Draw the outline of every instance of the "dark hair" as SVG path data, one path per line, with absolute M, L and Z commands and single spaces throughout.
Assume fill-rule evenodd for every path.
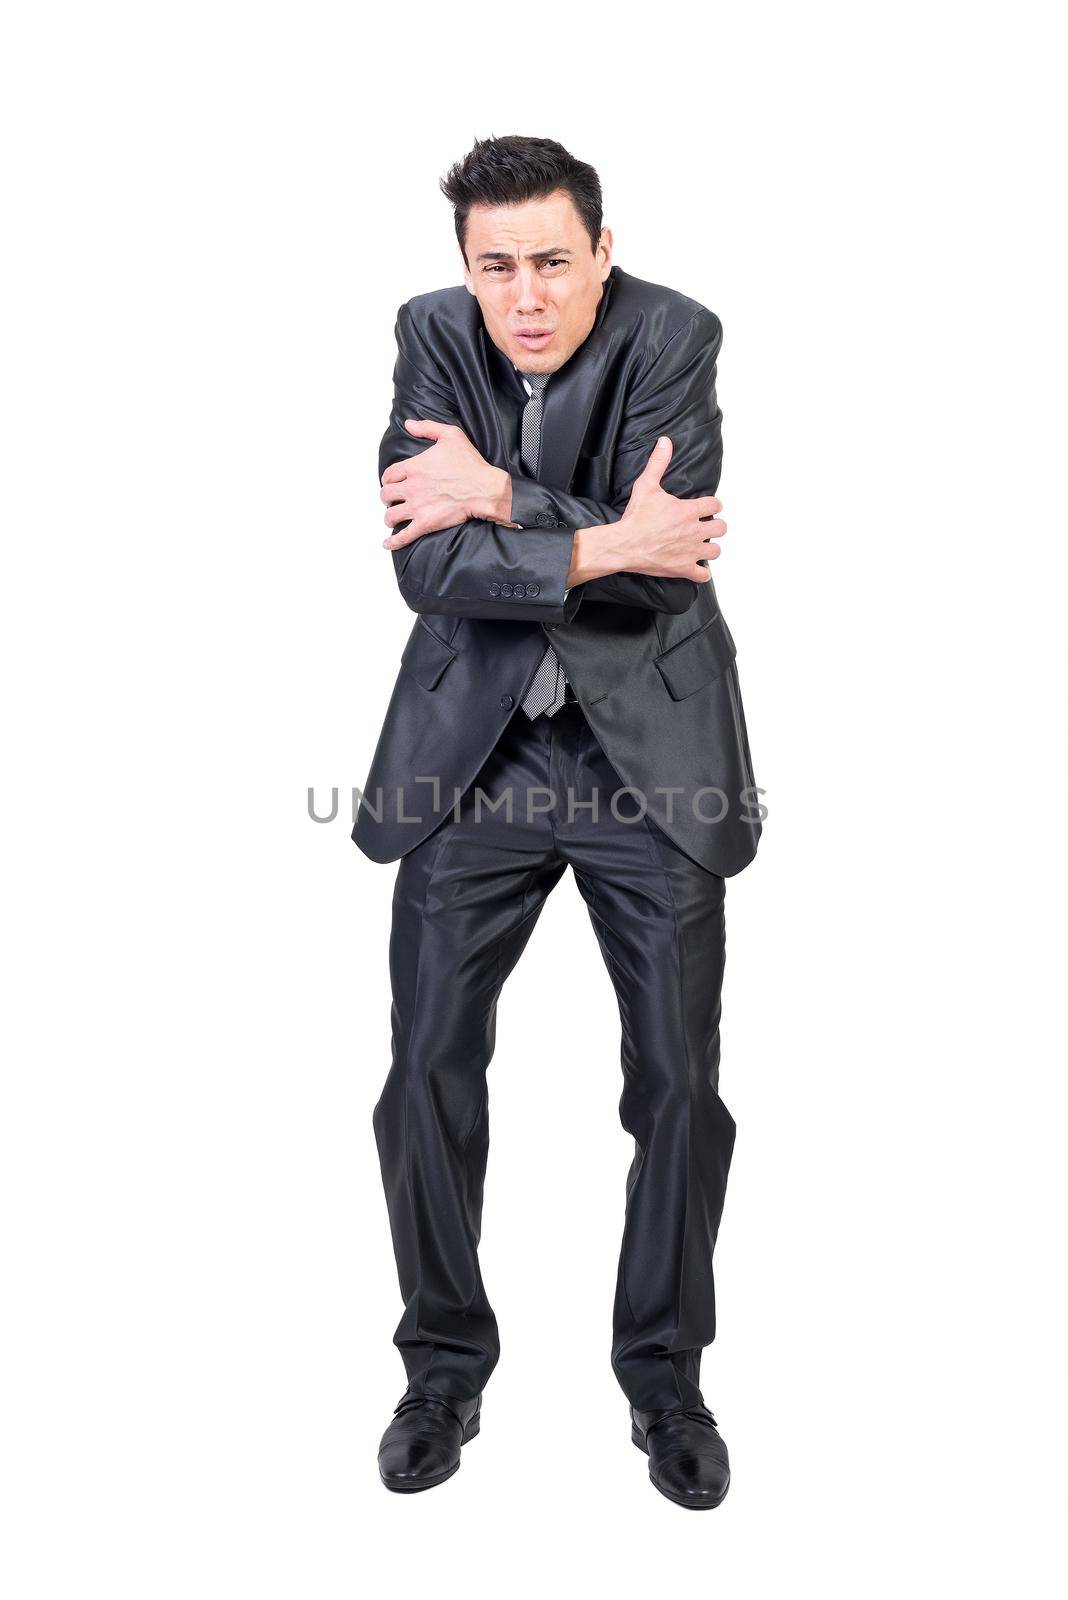
M 466 225 L 471 207 L 512 205 L 547 196 L 560 189 L 570 196 L 591 240 L 591 249 L 596 252 L 602 227 L 602 197 L 600 181 L 593 167 L 574 158 L 560 143 L 550 139 L 513 135 L 476 141 L 470 152 L 451 167 L 439 186 L 453 206 L 456 235 L 466 262 Z

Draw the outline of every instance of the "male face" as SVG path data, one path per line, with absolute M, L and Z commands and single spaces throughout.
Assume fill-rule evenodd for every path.
M 467 221 L 465 281 L 469 291 L 477 297 L 490 338 L 521 371 L 549 374 L 561 368 L 591 331 L 611 263 L 611 232 L 603 228 L 595 252 L 570 195 L 558 190 L 551 195 L 517 205 L 472 208 Z

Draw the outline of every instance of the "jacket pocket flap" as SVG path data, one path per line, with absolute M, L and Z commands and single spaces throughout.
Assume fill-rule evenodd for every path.
M 718 613 L 713 619 L 654 659 L 672 697 L 677 700 L 686 698 L 717 677 L 736 656 L 736 646 L 722 614 Z
M 426 690 L 434 690 L 446 669 L 456 656 L 457 651 L 437 634 L 420 618 L 413 629 L 402 655 L 401 664 Z

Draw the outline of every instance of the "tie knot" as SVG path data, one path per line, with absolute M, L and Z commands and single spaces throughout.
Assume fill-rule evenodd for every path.
M 533 397 L 540 396 L 548 381 L 550 374 L 544 373 L 523 373 L 522 375 L 533 391 Z

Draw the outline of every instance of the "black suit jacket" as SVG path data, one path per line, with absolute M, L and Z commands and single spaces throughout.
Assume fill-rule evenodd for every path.
M 478 302 L 463 285 L 414 297 L 398 310 L 393 409 L 379 452 L 379 472 L 429 446 L 404 430 L 405 417 L 458 423 L 486 459 L 512 474 L 514 528 L 479 518 L 420 538 L 393 555 L 400 593 L 418 616 L 408 639 L 351 837 L 376 862 L 396 860 L 431 833 L 474 779 L 521 702 L 550 638 L 598 741 L 624 783 L 642 793 L 650 817 L 700 864 L 727 877 L 754 857 L 761 828 L 732 637 L 712 585 L 622 572 L 565 590 L 575 528 L 618 520 L 659 436 L 667 433 L 675 445 L 662 487 L 684 499 L 711 494 L 718 488 L 723 445 L 714 376 L 723 329 L 715 315 L 695 300 L 611 267 L 593 329 L 545 388 L 538 481 L 525 476 L 519 459 L 520 415 L 528 397 L 513 366 L 486 333 Z

